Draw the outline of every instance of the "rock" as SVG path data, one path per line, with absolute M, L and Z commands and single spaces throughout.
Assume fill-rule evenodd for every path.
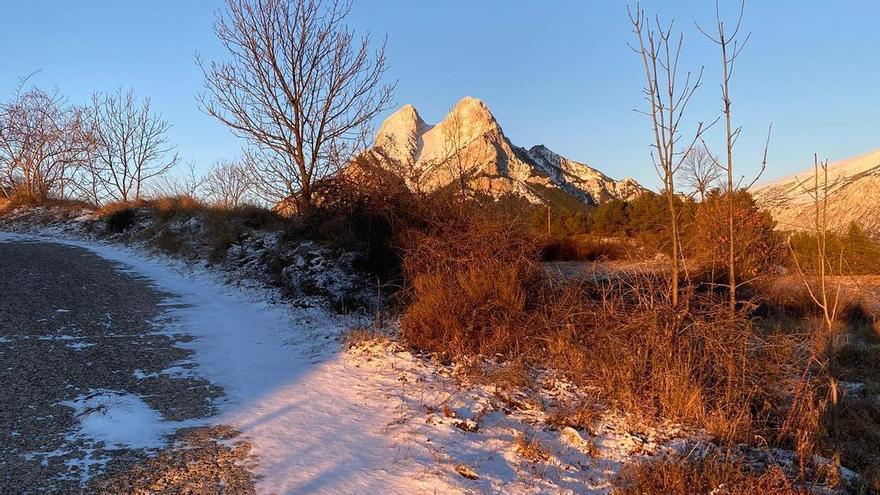
M 458 464 L 453 468 L 459 475 L 467 479 L 474 480 L 480 479 L 475 471 L 470 467 L 465 464 Z
M 452 424 L 456 427 L 464 431 L 474 433 L 478 431 L 479 427 L 478 423 L 470 420 L 455 419 L 457 420 L 453 420 Z
M 587 443 L 575 429 L 571 427 L 566 427 L 561 430 L 560 434 L 560 438 L 563 443 L 567 445 L 575 448 L 579 448 L 583 447 L 587 445 Z

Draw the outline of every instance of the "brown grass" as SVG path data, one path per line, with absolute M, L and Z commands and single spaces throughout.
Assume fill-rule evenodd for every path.
M 575 382 L 600 388 L 602 402 L 621 409 L 644 422 L 669 419 L 702 427 L 724 440 L 750 440 L 757 434 L 774 438 L 779 434 L 800 372 L 807 367 L 808 348 L 800 335 L 767 332 L 755 326 L 748 306 L 731 318 L 722 301 L 711 294 L 686 294 L 684 304 L 677 308 L 670 307 L 662 278 L 650 275 L 638 275 L 606 282 L 576 282 L 557 284 L 541 276 L 536 266 L 537 249 L 516 225 L 488 216 L 453 217 L 444 224 L 409 234 L 403 265 L 408 276 L 410 301 L 401 320 L 402 337 L 408 345 L 430 352 L 447 361 L 478 356 L 511 360 L 560 370 Z
M 615 481 L 613 495 L 807 495 L 811 492 L 792 485 L 780 468 L 772 467 L 764 472 L 754 472 L 742 464 L 711 455 L 700 459 L 694 459 L 679 455 L 674 455 L 655 461 L 625 466 Z
M 593 435 L 595 430 L 595 426 L 602 417 L 604 410 L 601 404 L 595 401 L 583 401 L 579 403 L 571 405 L 565 405 L 551 412 L 547 420 L 548 424 L 559 429 L 570 427 L 580 430 L 586 431 Z
M 542 445 L 538 439 L 526 432 L 517 435 L 515 439 L 514 444 L 517 453 L 524 458 L 532 462 L 539 462 L 548 460 L 551 457 L 546 448 Z
M 342 339 L 344 345 L 349 348 L 372 344 L 385 344 L 391 341 L 388 334 L 372 327 L 361 326 L 357 326 L 344 332 Z
M 464 214 L 451 217 L 427 230 L 404 232 L 404 244 L 407 248 L 404 260 L 404 270 L 410 283 L 410 303 L 401 320 L 402 337 L 410 344 L 448 359 L 471 355 L 501 355 L 512 357 L 520 353 L 529 337 L 525 319 L 535 284 L 539 281 L 538 268 L 534 261 L 535 247 L 524 235 L 520 235 L 516 225 L 497 218 L 487 217 L 471 217 Z

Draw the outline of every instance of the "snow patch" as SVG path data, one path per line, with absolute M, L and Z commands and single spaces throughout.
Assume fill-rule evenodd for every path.
M 157 449 L 165 445 L 165 437 L 184 425 L 183 422 L 174 422 L 166 421 L 159 412 L 152 409 L 138 395 L 107 390 L 97 390 L 78 397 L 74 400 L 62 402 L 62 404 L 73 409 L 79 421 L 79 428 L 68 438 L 73 439 L 85 438 L 93 442 L 103 442 L 107 448 Z M 192 425 L 186 421 L 187 426 Z

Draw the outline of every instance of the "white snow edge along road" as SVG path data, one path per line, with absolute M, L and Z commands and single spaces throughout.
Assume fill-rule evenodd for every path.
M 341 348 L 339 336 L 357 321 L 315 308 L 297 308 L 271 302 L 272 290 L 245 290 L 222 285 L 211 270 L 152 255 L 131 248 L 83 240 L 0 233 L 0 242 L 17 240 L 51 242 L 80 247 L 118 264 L 121 270 L 150 280 L 158 290 L 174 295 L 167 302 L 161 331 L 195 337 L 184 346 L 193 350 L 194 373 L 224 388 L 225 396 L 218 401 L 219 415 L 206 419 L 205 424 L 227 424 L 239 430 L 254 447 L 258 493 L 287 494 L 314 493 L 608 493 L 611 480 L 622 464 L 682 446 L 681 432 L 651 432 L 633 435 L 613 422 L 604 422 L 588 440 L 570 427 L 559 432 L 541 429 L 547 413 L 539 408 L 510 408 L 490 386 L 463 386 L 450 376 L 450 370 L 419 358 L 390 344 L 366 346 L 349 352 Z M 541 459 L 526 459 L 516 451 L 516 437 L 536 439 L 545 451 Z M 88 424 L 78 434 L 113 435 L 119 425 Z M 571 392 L 559 381 L 547 394 L 559 399 Z M 125 444 L 125 433 L 108 440 Z M 159 435 L 169 430 L 153 425 L 151 429 Z M 144 411 L 132 417 L 153 417 Z M 140 436 L 138 442 L 153 444 Z

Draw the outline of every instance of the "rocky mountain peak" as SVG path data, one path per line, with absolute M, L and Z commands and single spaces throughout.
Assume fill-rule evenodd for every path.
M 405 105 L 390 116 L 382 123 L 375 140 L 375 146 L 384 150 L 394 159 L 405 161 L 411 159 L 419 146 L 419 138 L 428 126 L 424 122 L 416 109 L 413 105 Z
M 545 203 L 551 195 L 549 189 L 559 189 L 584 202 L 596 204 L 615 198 L 629 199 L 645 190 L 633 180 L 616 181 L 588 165 L 562 157 L 543 145 L 534 146 L 528 150 L 512 145 L 486 103 L 474 97 L 464 97 L 455 104 L 441 122 L 435 125 L 426 124 L 412 105 L 406 105 L 387 118 L 380 128 L 373 149 L 368 152 L 384 167 L 402 175 L 410 186 L 419 190 L 435 190 L 457 182 L 465 175 L 473 190 L 496 197 L 506 194 L 519 195 L 534 203 Z

